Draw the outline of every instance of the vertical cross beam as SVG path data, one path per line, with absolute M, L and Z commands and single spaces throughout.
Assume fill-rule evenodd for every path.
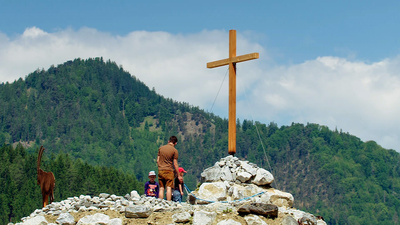
M 236 63 L 250 60 L 259 58 L 259 53 L 254 53 L 238 56 L 236 56 L 236 30 L 229 30 L 229 58 L 208 63 L 207 64 L 207 68 L 213 68 L 222 66 L 229 65 L 229 111 L 228 144 L 228 153 L 233 156 L 236 152 Z
M 236 152 L 236 63 L 230 62 L 229 65 L 229 110 L 228 137 L 228 153 L 233 156 Z M 229 58 L 233 58 L 236 57 L 236 30 L 230 30 L 229 35 Z

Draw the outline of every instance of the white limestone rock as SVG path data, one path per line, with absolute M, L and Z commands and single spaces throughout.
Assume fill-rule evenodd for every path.
M 272 174 L 268 171 L 262 168 L 259 168 L 256 173 L 256 175 L 252 182 L 253 183 L 257 185 L 261 186 L 265 185 L 270 184 L 274 181 L 274 178 Z
M 108 224 L 109 225 L 122 225 L 122 220 L 119 218 L 113 218 L 115 219 L 110 219 L 110 220 Z
M 100 193 L 99 196 L 99 198 L 102 198 L 107 199 L 110 195 L 111 194 L 105 193 Z
M 107 225 L 109 222 L 110 221 L 109 216 L 101 213 L 97 213 L 93 215 L 89 215 L 82 218 L 78 221 L 77 225 Z
M 221 175 L 220 173 L 221 169 L 217 164 L 216 166 L 210 167 L 204 170 L 201 174 L 201 178 L 202 182 L 216 182 L 221 180 Z
M 237 173 L 236 179 L 240 181 L 241 183 L 245 183 L 252 178 L 252 175 L 249 173 L 244 171 L 242 172 Z
M 285 214 L 289 215 L 295 219 L 295 221 L 299 221 L 303 219 L 301 218 L 307 219 L 311 221 L 315 224 L 317 224 L 317 218 L 313 215 L 309 213 L 299 210 L 291 208 L 281 207 L 280 206 L 279 211 L 281 214 Z
M 234 200 L 238 200 L 244 198 L 243 191 L 239 189 L 241 188 L 236 185 L 232 186 L 231 186 L 228 191 L 228 196 L 231 198 L 227 199 L 231 201 Z
M 269 189 L 267 193 L 270 197 L 269 201 L 270 203 L 278 206 L 279 207 L 284 207 L 288 208 L 292 207 L 294 202 L 294 198 L 292 194 L 275 189 Z
M 61 213 L 58 217 L 56 221 L 57 224 L 64 225 L 75 225 L 75 221 L 73 216 L 69 213 Z
M 235 174 L 233 174 L 228 166 L 224 166 L 220 172 L 221 180 L 226 181 L 232 181 L 236 180 L 236 178 Z
M 214 201 L 222 201 L 226 200 L 227 196 L 227 192 L 225 183 L 223 182 L 215 182 L 213 183 L 203 183 L 200 187 L 198 193 L 198 198 L 205 200 Z
M 35 216 L 37 217 L 29 218 L 22 223 L 22 225 L 47 225 L 48 223 L 44 216 Z
M 90 201 L 91 197 L 90 195 L 81 195 L 80 194 L 79 199 L 86 201 Z
M 134 191 L 131 191 L 130 195 L 132 200 L 140 200 L 140 196 L 136 190 L 132 190 Z
M 241 185 L 237 184 L 232 184 L 228 190 L 228 193 L 230 200 L 239 200 L 250 197 L 252 196 L 266 191 L 265 189 L 261 188 L 256 185 L 252 184 Z
M 259 217 L 260 216 L 254 215 L 246 215 L 244 218 L 247 224 L 248 225 L 266 225 L 268 224 Z
M 253 167 L 254 166 L 249 165 L 247 161 L 241 161 L 241 167 L 244 171 L 249 173 L 253 176 L 256 175 L 257 171 L 257 168 Z
M 215 219 L 217 214 L 214 212 L 201 211 L 203 210 L 199 211 L 195 211 L 194 213 L 193 220 L 193 225 L 211 225 Z
M 228 203 L 214 202 L 216 203 L 212 203 L 208 205 L 207 204 L 207 209 L 213 212 L 215 212 L 219 214 L 224 214 L 234 212 L 232 213 L 236 213 L 237 209 L 235 207 Z
M 181 212 L 183 213 L 179 213 L 175 214 L 172 216 L 173 222 L 178 223 L 185 223 L 190 221 L 191 216 L 189 212 Z
M 95 204 L 100 204 L 100 198 L 96 196 L 97 197 L 93 197 L 92 200 L 92 202 Z
M 291 216 L 287 216 L 283 218 L 281 223 L 283 224 L 281 225 L 299 225 L 297 221 Z

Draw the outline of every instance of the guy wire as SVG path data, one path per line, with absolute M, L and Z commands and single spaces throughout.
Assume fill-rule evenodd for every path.
M 269 169 L 272 175 L 272 168 L 269 161 L 268 157 L 266 153 L 265 147 L 263 142 L 258 128 L 257 123 L 254 119 L 253 114 L 251 111 L 250 114 L 251 117 L 254 122 L 258 136 L 259 139 L 262 146 L 263 152 L 264 152 L 264 156 L 268 164 Z M 246 88 L 245 90 L 244 88 L 245 98 L 248 99 Z M 278 190 L 279 188 L 279 186 L 276 180 L 274 181 L 276 182 L 274 182 L 277 188 Z M 246 102 L 248 102 L 247 100 Z
M 222 89 L 222 86 L 225 80 L 229 70 L 229 66 L 228 69 L 227 69 L 224 77 L 222 81 L 219 89 L 213 103 L 211 107 L 210 113 L 212 113 L 213 107 L 216 101 L 221 89 Z

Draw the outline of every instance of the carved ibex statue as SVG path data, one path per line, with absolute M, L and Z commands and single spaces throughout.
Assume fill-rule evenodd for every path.
M 44 207 L 49 204 L 49 199 L 48 199 L 50 196 L 50 203 L 52 203 L 54 199 L 55 178 L 53 173 L 51 172 L 46 172 L 41 169 L 40 168 L 40 164 L 43 152 L 45 149 L 42 145 L 41 147 L 38 154 L 37 167 L 37 181 L 38 185 L 40 185 L 43 201 L 43 207 Z

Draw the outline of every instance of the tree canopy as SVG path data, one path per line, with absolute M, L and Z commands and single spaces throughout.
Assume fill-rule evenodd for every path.
M 1 165 L 0 196 L 8 200 L 0 203 L 0 214 L 19 218 L 27 215 L 29 210 L 22 211 L 21 200 L 14 200 L 11 196 L 19 196 L 22 190 L 29 189 L 32 194 L 26 195 L 32 203 L 37 201 L 39 188 L 35 184 L 35 163 L 37 150 L 42 144 L 46 148 L 43 166 L 55 172 L 56 182 L 69 182 L 71 186 L 58 187 L 56 201 L 69 195 L 96 194 L 100 191 L 125 194 L 134 189 L 141 190 L 141 183 L 147 180 L 148 171 L 157 170 L 156 159 L 158 149 L 172 135 L 178 136 L 179 164 L 188 171 L 184 181 L 192 190 L 198 185 L 201 172 L 227 155 L 228 137 L 228 121 L 191 105 L 163 97 L 111 61 L 104 62 L 102 58 L 86 59 L 76 59 L 57 66 L 52 66 L 47 70 L 37 70 L 23 79 L 0 85 L 0 143 L 4 143 L 1 154 L 6 163 Z M 398 152 L 384 149 L 373 141 L 365 142 L 352 135 L 316 124 L 295 124 L 280 127 L 272 121 L 268 124 L 247 120 L 237 122 L 237 157 L 254 163 L 272 172 L 275 178 L 274 187 L 293 194 L 295 198 L 295 207 L 324 217 L 329 224 L 378 224 L 398 224 L 400 211 L 400 157 Z M 75 175 L 80 171 L 90 171 L 87 180 Z M 103 181 L 117 176 L 129 181 L 125 186 L 120 179 Z M 97 185 L 107 181 L 107 188 Z M 12 147 L 21 142 L 27 149 L 21 146 Z M 25 180 L 33 179 L 33 183 L 20 181 Z M 68 175 L 62 172 L 69 171 Z

